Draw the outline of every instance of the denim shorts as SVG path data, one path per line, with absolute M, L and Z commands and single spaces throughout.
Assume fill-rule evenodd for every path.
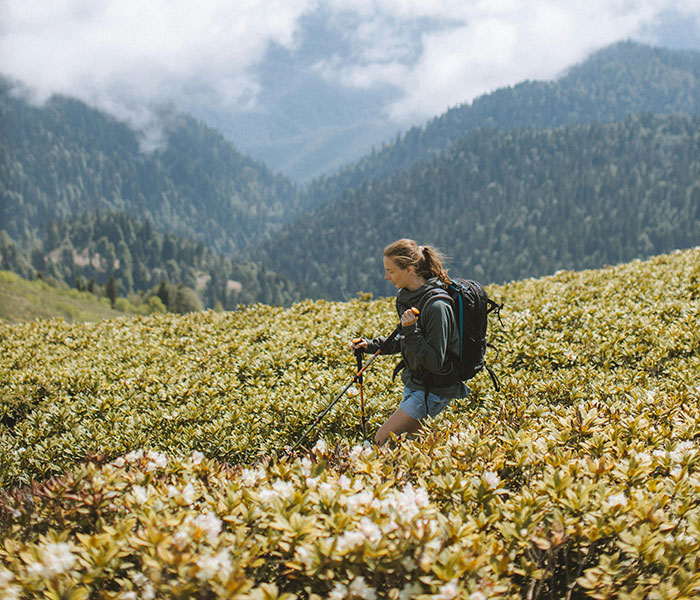
M 429 393 L 427 399 L 427 411 L 426 404 L 425 392 L 421 390 L 414 390 L 404 385 L 403 399 L 399 407 L 407 414 L 411 417 L 419 421 L 425 419 L 428 415 L 434 417 L 447 407 L 452 399 L 439 396 L 433 393 Z

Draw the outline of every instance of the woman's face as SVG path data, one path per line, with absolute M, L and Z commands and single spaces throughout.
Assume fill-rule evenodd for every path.
M 393 258 L 384 256 L 383 260 L 385 271 L 384 279 L 393 283 L 399 289 L 407 287 L 412 280 L 413 268 L 410 266 L 404 269 L 400 268 L 396 263 Z

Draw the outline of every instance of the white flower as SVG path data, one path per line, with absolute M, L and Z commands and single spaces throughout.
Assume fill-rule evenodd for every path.
M 212 512 L 197 516 L 193 521 L 194 526 L 199 530 L 206 534 L 208 540 L 211 545 L 214 545 L 221 530 L 222 526 L 222 521 Z
M 391 533 L 395 531 L 400 527 L 396 520 L 392 517 L 382 528 L 382 532 L 386 535 Z
M 0 589 L 0 598 L 3 600 L 20 600 L 20 596 L 22 591 L 20 587 L 16 585 L 11 585 Z
M 338 582 L 328 596 L 328 600 L 342 600 L 346 598 L 348 592 L 348 588 L 344 585 Z
M 436 596 L 436 600 L 452 600 L 458 597 L 459 593 L 459 589 L 456 581 L 453 580 L 445 584 L 440 587 L 438 595 Z
M 382 537 L 381 530 L 371 519 L 367 517 L 363 517 L 360 521 L 360 530 L 367 540 L 375 544 L 380 541 Z
M 614 494 L 610 496 L 607 500 L 607 505 L 610 507 L 619 506 L 623 507 L 627 505 L 628 500 L 624 493 L 617 493 L 619 494 Z
M 366 442 L 362 444 L 358 444 L 353 447 L 349 453 L 349 458 L 352 462 L 356 462 L 360 456 L 364 454 L 368 454 L 371 452 L 371 448 L 370 443 Z
M 135 499 L 139 504 L 144 504 L 148 499 L 148 491 L 145 487 L 138 485 L 133 485 L 132 492 Z
M 303 458 L 301 462 L 302 472 L 306 477 L 310 476 L 311 472 L 312 464 L 311 460 L 306 456 Z
M 4 567 L 0 567 L 0 589 L 4 588 L 9 582 L 13 580 L 14 574 L 10 571 Z
M 296 560 L 304 565 L 309 569 L 313 564 L 313 556 L 310 550 L 303 546 L 298 546 L 295 552 L 295 556 Z
M 271 489 L 263 489 L 258 492 L 258 497 L 261 502 L 266 503 L 272 502 L 277 496 L 276 492 Z
M 189 481 L 185 487 L 182 491 L 182 496 L 185 502 L 190 505 L 195 501 L 196 495 L 196 490 L 192 483 Z
M 338 481 L 338 485 L 341 489 L 348 490 L 351 488 L 351 481 L 347 476 L 343 474 L 339 479 Z
M 184 529 L 180 529 L 173 535 L 173 542 L 176 547 L 180 550 L 182 550 L 186 547 L 190 540 L 190 536 L 189 532 Z
M 429 505 L 429 497 L 426 490 L 420 486 L 416 491 L 411 483 L 407 483 L 402 492 L 395 492 L 382 501 L 382 508 L 391 507 L 401 516 L 406 520 L 410 520 L 419 514 L 421 507 L 425 507 Z
M 123 467 L 126 463 L 126 461 L 123 457 L 119 457 L 113 461 L 113 465 L 119 468 Z
M 278 479 L 272 484 L 271 488 L 262 489 L 258 492 L 258 496 L 261 502 L 268 503 L 272 502 L 278 499 L 283 500 L 290 498 L 294 492 L 294 485 L 290 482 L 283 481 Z
M 374 500 L 374 496 L 372 492 L 368 490 L 363 491 L 346 497 L 346 502 L 348 513 L 354 513 L 361 507 L 370 506 Z
M 146 465 L 146 471 L 152 471 L 158 468 L 166 468 L 168 460 L 166 455 L 155 451 L 149 450 L 146 456 L 149 462 Z
M 366 538 L 362 532 L 358 531 L 348 531 L 338 538 L 337 547 L 339 552 L 343 553 L 349 550 L 354 550 L 365 542 Z
M 500 478 L 496 472 L 488 471 L 483 473 L 482 480 L 488 489 L 497 489 L 500 483 Z
M 150 582 L 148 582 L 141 591 L 141 600 L 155 600 L 155 590 L 153 584 Z
M 322 482 L 319 486 L 319 493 L 327 495 L 332 497 L 335 493 L 335 487 L 331 484 L 327 482 Z
M 292 496 L 294 492 L 294 487 L 292 483 L 281 480 L 278 480 L 273 483 L 272 488 L 279 496 L 282 499 L 286 499 Z
M 244 468 L 241 472 L 241 482 L 244 486 L 251 487 L 257 484 L 261 480 L 265 479 L 265 473 L 261 468 L 255 469 L 250 469 Z
M 43 578 L 50 578 L 67 571 L 72 567 L 76 559 L 72 552 L 73 546 L 65 542 L 52 543 L 45 544 L 41 550 L 41 562 L 31 563 L 28 567 L 28 571 L 30 575 Z
M 197 574 L 197 578 L 203 581 L 208 581 L 214 578 L 218 573 L 224 581 L 229 577 L 232 567 L 228 549 L 224 549 L 215 555 L 209 554 L 202 555 L 196 562 L 200 570 Z
M 643 463 L 652 462 L 652 457 L 650 453 L 646 452 L 641 452 L 636 454 L 636 459 L 639 463 Z
M 132 451 L 125 455 L 125 457 L 126 461 L 131 462 L 136 462 L 139 460 L 143 458 L 144 454 L 143 450 L 139 448 L 139 450 Z
M 327 452 L 328 446 L 326 441 L 322 439 L 319 439 L 316 443 L 312 449 L 312 451 L 322 454 L 324 454 Z
M 360 576 L 352 581 L 349 587 L 349 591 L 355 596 L 357 596 L 365 600 L 375 600 L 376 596 L 375 589 L 367 585 L 364 579 L 364 577 Z
M 352 386 L 348 388 L 346 393 L 347 393 L 348 398 L 356 397 L 359 393 L 359 391 L 356 387 Z
M 314 490 L 317 489 L 319 482 L 319 478 L 317 477 L 307 477 L 306 480 L 306 486 L 310 489 Z
M 475 592 L 470 595 L 468 600 L 487 600 L 486 596 L 481 592 Z
M 672 462 L 676 463 L 680 463 L 682 461 L 684 453 L 682 451 L 676 450 L 669 453 L 669 456 Z
M 191 459 L 193 464 L 198 465 L 199 465 L 204 458 L 204 454 L 202 452 L 198 451 L 194 451 Z

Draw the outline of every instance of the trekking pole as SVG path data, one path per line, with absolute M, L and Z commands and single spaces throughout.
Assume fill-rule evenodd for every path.
M 361 415 L 361 419 L 363 434 L 363 439 L 366 440 L 367 438 L 367 433 L 365 409 L 364 401 L 363 386 L 363 375 L 359 375 L 358 381 L 360 397 Z M 362 373 L 362 361 L 363 363 L 362 355 L 363 353 L 361 349 L 357 348 L 355 351 L 355 355 L 357 363 L 358 373 Z
M 401 329 L 401 324 L 399 323 L 389 336 L 385 339 L 377 350 L 363 366 L 358 371 L 353 377 L 351 381 L 344 387 L 324 410 L 318 414 L 312 423 L 297 440 L 292 447 L 286 446 L 282 449 L 286 454 L 291 456 L 296 449 L 306 437 L 321 421 L 332 408 L 342 397 L 349 388 L 361 378 L 363 374 L 372 363 L 380 354 L 386 345 L 395 339 Z M 418 308 L 412 308 L 413 312 L 417 315 L 419 314 Z

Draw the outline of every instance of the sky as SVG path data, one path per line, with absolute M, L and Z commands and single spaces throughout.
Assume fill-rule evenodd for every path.
M 359 91 L 391 90 L 382 111 L 387 120 L 399 126 L 417 125 L 451 108 L 499 88 L 527 80 L 553 79 L 597 49 L 626 38 L 668 47 L 700 49 L 700 0 L 385 0 L 61 0 L 0 0 L 0 73 L 26 85 L 35 101 L 41 102 L 55 92 L 77 97 L 138 127 L 147 127 L 158 105 L 169 104 L 180 109 L 209 105 L 232 112 L 255 111 L 266 90 L 259 70 L 273 50 L 298 63 L 297 67 L 336 85 Z

